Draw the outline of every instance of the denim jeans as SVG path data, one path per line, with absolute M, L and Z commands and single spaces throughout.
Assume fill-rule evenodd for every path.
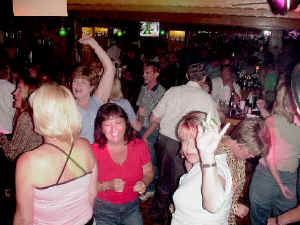
M 145 191 L 151 191 L 151 192 L 155 191 L 155 187 L 158 179 L 158 171 L 157 162 L 157 158 L 154 146 L 157 140 L 159 134 L 158 130 L 155 130 L 149 135 L 147 139 L 148 143 L 148 149 L 151 157 L 151 161 L 153 166 L 154 172 L 154 178 L 152 182 L 147 186 L 147 190 Z M 139 134 L 141 138 L 145 132 L 147 128 L 143 127 Z
M 139 200 L 137 199 L 133 201 L 123 204 L 115 204 L 105 201 L 101 200 L 97 198 L 95 202 L 94 211 L 94 217 L 96 221 L 96 225 L 143 225 L 143 223 L 141 214 L 139 206 Z
M 300 159 L 298 159 L 298 163 L 297 174 L 297 190 L 296 188 L 297 192 L 297 203 L 300 204 Z
M 286 185 L 289 189 L 295 196 L 293 199 L 286 199 L 281 192 L 281 191 L 275 180 L 267 168 L 259 164 L 256 169 L 253 176 L 251 181 L 249 194 L 250 204 L 250 213 L 251 225 L 263 225 L 267 224 L 267 219 L 272 216 L 277 216 L 297 206 L 296 190 L 297 172 L 293 173 L 287 172 L 279 172 L 280 177 L 284 185 Z

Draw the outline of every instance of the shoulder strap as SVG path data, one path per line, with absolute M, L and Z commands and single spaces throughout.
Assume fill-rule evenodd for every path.
M 67 158 L 64 165 L 62 170 L 60 174 L 56 183 L 56 185 L 60 183 L 59 182 L 62 176 L 67 164 L 69 160 L 69 159 L 80 169 L 85 173 L 83 174 L 87 174 L 86 170 L 79 165 L 71 156 L 71 155 L 73 148 L 74 144 L 72 142 L 72 145 L 70 149 L 69 154 L 68 154 L 59 147 L 58 146 L 51 143 L 44 143 L 54 147 L 61 152 L 67 156 Z

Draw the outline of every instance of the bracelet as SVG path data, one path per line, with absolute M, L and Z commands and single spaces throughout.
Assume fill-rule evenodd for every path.
M 277 217 L 276 215 L 275 220 L 276 225 L 280 225 L 278 219 L 278 215 Z
M 216 167 L 216 162 L 215 162 L 211 164 L 202 164 L 202 167 L 205 168 Z

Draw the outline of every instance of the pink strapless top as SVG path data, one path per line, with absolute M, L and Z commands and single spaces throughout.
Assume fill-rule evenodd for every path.
M 93 208 L 89 201 L 89 188 L 92 176 L 90 172 L 84 175 L 67 182 L 40 189 L 34 189 L 33 223 L 35 225 L 82 225 L 86 223 L 91 219 L 93 212 Z

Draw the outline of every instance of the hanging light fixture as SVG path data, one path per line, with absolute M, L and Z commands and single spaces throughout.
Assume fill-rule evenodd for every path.
M 67 32 L 64 26 L 62 25 L 58 32 L 58 35 L 61 37 L 65 37 L 67 34 Z
M 298 6 L 300 2 L 300 0 L 267 0 L 273 13 L 275 14 L 279 14 L 284 15 L 290 11 L 293 10 L 295 10 Z

